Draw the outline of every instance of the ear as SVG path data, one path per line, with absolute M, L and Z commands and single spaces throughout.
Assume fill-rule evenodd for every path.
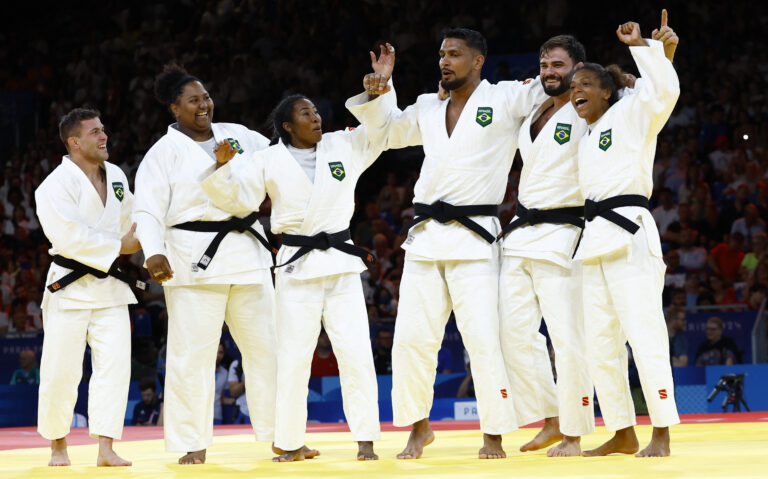
M 609 89 L 602 89 L 602 96 L 605 101 L 607 101 L 610 99 L 611 95 L 611 90 Z
M 478 55 L 474 58 L 473 63 L 473 69 L 477 70 L 481 70 L 484 64 L 485 58 L 483 55 Z
M 283 129 L 290 133 L 292 133 L 292 126 L 291 122 L 283 122 L 282 125 Z
M 79 138 L 77 137 L 71 136 L 67 138 L 67 144 L 70 151 L 72 151 L 76 146 L 79 150 Z
M 578 62 L 575 66 L 574 64 L 574 68 L 580 68 L 584 66 L 584 63 L 580 61 L 581 62 Z
M 178 118 L 179 114 L 179 106 L 175 103 L 173 103 L 170 105 L 170 109 L 174 116 L 174 117 Z

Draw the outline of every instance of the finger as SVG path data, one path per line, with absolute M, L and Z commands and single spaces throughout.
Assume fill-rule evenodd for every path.
M 138 223 L 134 222 L 131 227 L 130 232 L 132 234 L 136 231 L 137 225 L 137 224 Z
M 388 54 L 388 50 L 384 44 L 380 44 L 379 47 L 380 52 L 379 55 L 379 61 L 381 61 L 383 57 L 384 57 Z
M 661 26 L 663 27 L 668 25 L 668 13 L 666 9 L 662 9 L 661 16 Z
M 655 29 L 652 31 L 651 38 L 655 40 L 659 40 L 660 35 L 658 29 Z
M 387 42 L 386 45 L 387 49 L 389 53 L 390 54 L 394 56 L 395 52 L 395 48 L 391 44 Z
M 377 60 L 376 57 L 375 53 L 373 51 L 369 51 L 370 56 L 371 60 L 372 63 L 376 63 Z

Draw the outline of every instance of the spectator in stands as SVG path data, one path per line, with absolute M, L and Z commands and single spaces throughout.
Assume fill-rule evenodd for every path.
M 220 339 L 216 360 L 215 384 L 214 407 L 214 424 L 222 424 L 224 419 L 223 410 L 223 405 L 233 405 L 235 402 L 235 398 L 223 394 L 226 389 L 228 392 L 228 379 L 229 375 L 227 367 L 232 361 L 226 353 L 224 341 Z
M 387 328 L 381 328 L 377 330 L 374 340 L 375 344 L 373 352 L 374 363 L 377 376 L 378 375 L 390 375 L 392 372 L 392 360 L 391 356 L 393 341 L 393 334 L 391 330 Z
M 35 352 L 28 349 L 20 352 L 19 357 L 19 362 L 20 368 L 14 371 L 11 377 L 10 384 L 40 384 L 40 373 L 37 364 Z
M 766 233 L 766 222 L 759 216 L 759 212 L 757 206 L 751 203 L 746 205 L 744 212 L 744 216 L 734 221 L 731 228 L 731 234 L 738 232 L 742 234 L 744 238 L 751 239 L 752 235 L 759 232 Z
M 688 366 L 688 352 L 689 346 L 687 336 L 685 332 L 686 326 L 686 315 L 685 310 L 680 308 L 671 307 L 667 310 L 666 317 L 666 321 L 669 337 L 669 345 L 671 362 L 673 367 L 684 367 Z
M 757 232 L 752 235 L 751 247 L 751 251 L 745 254 L 740 267 L 745 271 L 752 272 L 760 261 L 765 258 L 768 251 L 768 235 L 764 232 Z
M 719 317 L 710 317 L 706 323 L 706 335 L 707 339 L 700 344 L 697 350 L 695 362 L 696 366 L 723 365 L 732 365 L 738 363 L 740 358 L 740 351 L 734 340 L 729 337 L 723 335 L 724 323 Z
M 709 288 L 713 298 L 716 305 L 725 305 L 734 304 L 738 302 L 737 294 L 734 288 L 725 284 L 722 277 L 716 274 L 709 275 Z
M 248 405 L 246 398 L 246 394 L 243 370 L 240 360 L 236 359 L 231 362 L 229 367 L 228 376 L 229 390 L 232 397 L 234 398 L 235 409 L 232 422 L 235 424 L 251 424 Z
M 372 249 L 376 258 L 376 262 L 381 264 L 381 269 L 384 271 L 388 270 L 392 265 L 391 259 L 392 251 L 388 246 L 388 242 L 387 238 L 384 234 L 378 233 L 372 237 Z
M 665 287 L 683 288 L 685 284 L 685 268 L 680 263 L 680 256 L 678 250 L 671 250 L 664 255 L 664 260 L 667 267 L 665 275 Z
M 471 366 L 468 354 L 465 349 L 464 356 L 466 374 L 464 378 L 460 384 L 457 393 L 457 398 L 475 398 L 475 392 L 472 374 L 471 371 Z
M 320 333 L 315 351 L 312 359 L 311 372 L 311 377 L 338 376 L 339 372 L 337 360 L 331 348 L 331 344 L 328 336 L 324 329 Z
M 374 223 L 379 220 L 379 211 L 376 202 L 370 201 L 365 204 L 365 211 L 366 219 L 358 224 L 355 228 L 354 233 L 354 243 L 363 246 L 370 246 L 372 238 L 375 234 L 374 229 Z
M 687 273 L 686 278 L 684 289 L 686 296 L 686 308 L 690 308 L 694 307 L 697 303 L 698 297 L 701 292 L 701 284 L 697 274 L 695 273 Z
M 741 263 L 744 257 L 743 246 L 743 235 L 739 232 L 735 232 L 729 236 L 727 242 L 722 242 L 714 247 L 710 252 L 708 258 L 708 262 L 710 267 L 714 273 L 719 275 L 727 282 L 733 282 L 737 277 Z
M 22 298 L 15 298 L 11 305 L 11 323 L 8 329 L 8 336 L 25 336 L 34 335 L 42 330 L 42 325 L 37 323 L 34 316 L 28 314 L 25 302 Z
M 688 272 L 696 272 L 704 270 L 707 264 L 707 253 L 706 249 L 695 245 L 699 234 L 691 228 L 685 227 L 680 234 L 680 247 L 678 250 L 680 264 Z
M 669 246 L 674 249 L 681 247 L 683 231 L 687 228 L 693 228 L 693 223 L 691 213 L 691 206 L 687 203 L 681 203 L 677 205 L 678 219 L 669 225 L 665 233 L 661 238 L 663 243 L 669 243 Z
M 131 422 L 132 425 L 145 426 L 152 426 L 157 425 L 160 413 L 161 403 L 156 393 L 156 385 L 154 377 L 144 377 L 137 386 L 140 391 L 142 399 L 135 405 Z
M 768 289 L 764 286 L 757 286 L 750 289 L 749 292 L 749 296 L 747 302 L 749 309 L 755 311 L 759 310 L 768 296 Z
M 652 215 L 657 225 L 660 235 L 663 237 L 666 232 L 668 226 L 679 219 L 676 205 L 674 204 L 672 191 L 668 188 L 664 187 L 659 192 L 659 206 L 658 206 L 652 210 Z
M 702 238 L 706 240 L 704 246 L 709 249 L 720 243 L 724 240 L 725 235 L 729 234 L 731 225 L 724 216 L 720 215 L 718 204 L 712 201 L 707 201 L 704 211 L 704 218 L 696 222 L 696 228 L 699 232 Z

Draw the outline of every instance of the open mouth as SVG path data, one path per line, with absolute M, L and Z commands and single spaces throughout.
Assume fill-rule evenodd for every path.
M 205 112 L 200 112 L 195 114 L 196 118 L 202 119 L 204 118 L 208 118 L 209 114 L 206 110 Z
M 574 103 L 577 108 L 586 104 L 589 101 L 585 98 L 581 97 L 574 99 Z
M 445 78 L 449 76 L 454 74 L 455 73 L 449 70 L 442 70 L 441 73 L 442 73 L 442 77 Z
M 105 144 L 98 145 L 98 149 L 102 150 L 106 150 L 107 148 L 106 142 Z

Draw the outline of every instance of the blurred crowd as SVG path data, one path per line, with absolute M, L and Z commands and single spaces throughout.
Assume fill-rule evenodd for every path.
M 34 190 L 65 153 L 56 131 L 59 118 L 72 107 L 88 105 L 100 110 L 109 135 L 110 160 L 122 167 L 131 181 L 145 152 L 166 130 L 172 117 L 153 97 L 153 79 L 164 63 L 175 59 L 202 80 L 216 103 L 215 121 L 240 122 L 271 137 L 265 123 L 270 109 L 286 94 L 300 92 L 311 97 L 321 112 L 325 132 L 355 124 L 343 106 L 346 98 L 361 91 L 362 75 L 370 70 L 368 51 L 385 40 L 398 47 L 394 79 L 401 107 L 412 103 L 418 94 L 435 91 L 438 79 L 437 52 L 442 28 L 457 25 L 475 28 L 487 35 L 490 55 L 533 55 L 528 72 L 514 72 L 501 66 L 486 74 L 494 81 L 536 76 L 538 45 L 554 34 L 573 33 L 585 44 L 590 61 L 618 64 L 634 72 L 628 52 L 614 37 L 615 26 L 626 19 L 639 21 L 646 36 L 658 25 L 659 12 L 639 2 L 584 9 L 564 0 L 545 0 L 512 6 L 502 2 L 466 3 L 450 8 L 427 0 L 298 1 L 215 0 L 123 3 L 109 0 L 76 8 L 60 4 L 23 22 L 9 22 L 0 37 L 0 107 L 0 233 L 0 335 L 38 334 L 42 329 L 41 297 L 49 261 L 48 244 L 35 217 Z M 664 305 L 679 312 L 709 305 L 722 306 L 721 310 L 759 309 L 768 294 L 768 107 L 765 94 L 768 77 L 768 54 L 756 35 L 768 22 L 768 5 L 740 1 L 720 3 L 669 1 L 670 23 L 681 38 L 675 61 L 681 84 L 681 97 L 658 142 L 654 171 L 653 214 L 661 234 L 667 271 Z M 373 250 L 378 261 L 361 275 L 371 324 L 390 326 L 396 316 L 403 262 L 404 225 L 413 217 L 412 196 L 423 154 L 419 147 L 385 153 L 359 182 L 355 214 L 351 226 L 355 243 Z M 131 310 L 134 332 L 134 381 L 163 366 L 166 312 L 161 287 L 154 283 Z M 521 163 L 518 157 L 509 175 L 507 193 L 500 209 L 502 224 L 513 217 Z M 146 277 L 140 254 L 122 261 L 135 276 Z M 377 333 L 373 348 L 381 350 Z M 261 214 L 270 214 L 267 201 Z

